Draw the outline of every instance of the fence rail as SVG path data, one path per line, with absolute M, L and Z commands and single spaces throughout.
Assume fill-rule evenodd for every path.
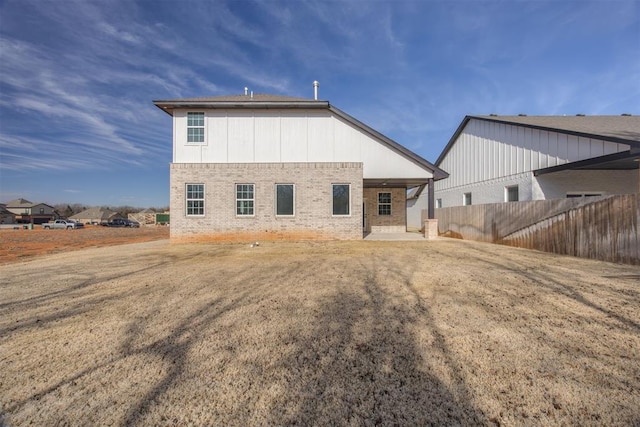
M 439 235 L 502 244 L 550 252 L 622 263 L 640 265 L 640 241 L 638 226 L 640 222 L 640 194 L 621 195 L 532 201 L 454 207 L 437 209 L 435 213 L 438 220 Z

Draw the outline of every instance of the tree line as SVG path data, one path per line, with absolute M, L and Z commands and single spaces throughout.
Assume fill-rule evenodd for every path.
M 63 217 L 67 218 L 91 208 L 99 208 L 108 209 L 117 213 L 126 218 L 129 213 L 137 213 L 146 209 L 147 210 L 158 213 L 169 211 L 169 206 L 161 207 L 139 208 L 126 205 L 124 206 L 89 206 L 81 204 L 73 204 L 61 203 L 53 205 L 54 209 Z

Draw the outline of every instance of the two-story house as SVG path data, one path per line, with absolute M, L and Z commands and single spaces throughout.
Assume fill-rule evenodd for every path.
M 5 205 L 7 210 L 15 215 L 15 221 L 18 223 L 27 223 L 40 224 L 45 223 L 57 217 L 54 207 L 43 203 L 34 203 L 28 200 L 21 198 L 7 202 Z
M 406 231 L 406 194 L 408 188 L 425 185 L 446 177 L 446 173 L 418 155 L 333 106 L 327 101 L 271 95 L 253 95 L 245 91 L 245 95 L 154 101 L 155 105 L 173 118 L 173 160 L 170 167 L 171 236 L 173 240 L 329 239 L 363 239 L 363 233 Z

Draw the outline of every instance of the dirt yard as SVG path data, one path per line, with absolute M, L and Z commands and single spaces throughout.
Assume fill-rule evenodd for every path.
M 31 257 L 0 265 L 0 424 L 12 425 L 431 425 L 640 425 L 640 269 L 493 245 L 445 239 L 426 242 L 376 242 L 266 243 L 252 249 L 248 244 L 170 244 L 168 240 L 82 249 L 71 252 Z M 51 231 L 61 237 L 76 233 Z
M 29 258 L 38 255 L 70 251 L 89 247 L 108 246 L 130 243 L 149 241 L 169 238 L 169 227 L 160 226 L 133 228 L 112 228 L 100 226 L 87 226 L 82 229 L 74 230 L 45 230 L 37 226 L 32 230 L 23 230 L 4 229 L 0 230 L 0 264 Z

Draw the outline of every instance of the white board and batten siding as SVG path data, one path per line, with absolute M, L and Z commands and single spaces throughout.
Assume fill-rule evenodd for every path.
M 304 163 L 327 162 L 363 162 L 363 178 L 431 178 L 431 173 L 393 150 L 369 134 L 329 112 L 307 111 L 284 111 L 270 110 L 265 112 L 228 110 L 205 111 L 205 143 L 187 143 L 187 110 L 175 110 L 173 115 L 174 125 L 174 163 Z
M 471 119 L 445 157 L 438 166 L 450 173 L 449 179 L 436 181 L 435 190 L 444 190 L 525 173 L 540 169 L 629 150 L 629 146 L 600 140 L 500 123 Z
M 504 188 L 513 185 L 519 185 L 520 200 L 533 200 L 546 197 L 538 188 L 532 171 L 629 150 L 629 145 L 614 143 L 598 139 L 592 139 L 520 126 L 472 119 L 467 124 L 438 166 L 450 173 L 449 178 L 435 183 L 436 199 L 441 199 L 444 207 L 462 205 L 463 193 L 471 191 L 473 198 L 472 204 L 504 202 Z

